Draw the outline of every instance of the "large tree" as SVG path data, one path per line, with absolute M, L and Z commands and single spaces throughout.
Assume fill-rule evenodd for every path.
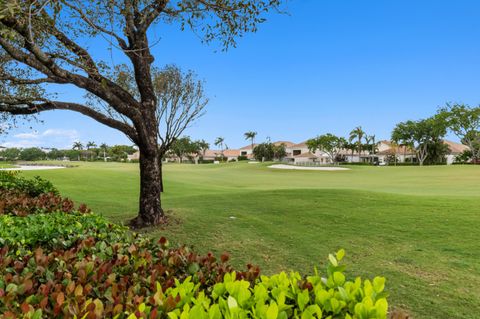
M 313 153 L 318 150 L 325 152 L 328 156 L 333 164 L 337 164 L 337 159 L 340 154 L 347 144 L 347 140 L 343 137 L 339 137 L 329 133 L 322 135 L 315 138 L 308 140 L 306 143 L 310 151 Z
M 178 158 L 180 163 L 182 163 L 183 157 L 187 157 L 191 159 L 198 156 L 201 152 L 201 148 L 200 141 L 193 141 L 188 135 L 183 137 L 179 138 L 174 141 L 171 146 L 170 151 L 172 153 Z
M 417 159 L 420 165 L 422 166 L 429 155 L 434 154 L 429 150 L 442 142 L 442 140 L 446 133 L 447 127 L 443 117 L 435 116 L 426 119 L 415 121 L 408 121 L 397 124 L 392 133 L 392 141 L 400 141 L 404 147 L 411 147 L 415 150 Z
M 130 223 L 135 227 L 159 224 L 165 217 L 161 206 L 161 159 L 175 138 L 181 135 L 186 126 L 200 115 L 205 104 L 202 85 L 189 73 L 185 74 L 174 68 L 159 70 L 155 68 L 151 47 L 154 26 L 160 24 L 176 24 L 181 30 L 190 29 L 206 42 L 219 41 L 223 50 L 235 45 L 235 39 L 243 34 L 256 31 L 259 23 L 265 20 L 264 13 L 279 6 L 281 0 L 111 0 L 107 1 L 87 0 L 5 0 L 0 2 L 0 111 L 12 115 L 31 115 L 50 110 L 70 110 L 90 117 L 99 122 L 122 132 L 136 144 L 140 151 L 140 188 L 139 215 Z M 52 94 L 53 90 L 50 85 L 71 85 L 86 93 L 88 100 L 72 102 Z M 109 50 L 118 52 L 122 56 L 115 60 L 127 63 L 114 65 Z M 101 46 L 105 51 L 99 53 Z M 103 61 L 100 57 L 109 57 Z
M 445 107 L 440 109 L 438 113 L 438 116 L 445 118 L 449 129 L 469 147 L 472 153 L 472 158 L 474 163 L 477 163 L 480 158 L 480 107 L 472 107 L 462 104 L 447 104 Z

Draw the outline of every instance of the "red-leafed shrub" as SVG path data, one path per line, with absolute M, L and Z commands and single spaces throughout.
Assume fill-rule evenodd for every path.
M 0 215 L 5 214 L 10 215 L 25 216 L 30 214 L 43 213 L 59 212 L 71 213 L 75 211 L 85 213 L 91 210 L 83 204 L 76 208 L 73 201 L 67 198 L 62 197 L 53 193 L 46 193 L 34 196 L 15 190 L 0 189 Z
M 43 316 L 71 318 L 75 316 L 82 318 L 86 313 L 88 318 L 112 317 L 127 312 L 133 313 L 143 303 L 149 300 L 154 300 L 158 282 L 164 291 L 175 285 L 176 280 L 181 281 L 190 276 L 195 283 L 205 290 L 223 280 L 225 274 L 234 271 L 227 263 L 229 258 L 225 255 L 219 260 L 211 254 L 200 256 L 186 247 L 169 249 L 166 239 L 156 243 L 138 236 L 132 236 L 136 237 L 132 243 L 109 243 L 91 238 L 80 242 L 75 247 L 65 250 L 60 249 L 48 251 L 38 248 L 29 253 L 18 256 L 16 251 L 7 246 L 0 249 L 0 312 L 6 317 L 20 317 L 22 313 L 32 313 L 40 308 Z M 253 281 L 259 276 L 259 269 L 250 265 L 246 271 L 237 273 L 237 278 Z M 177 302 L 172 300 L 164 304 L 165 313 L 175 308 Z

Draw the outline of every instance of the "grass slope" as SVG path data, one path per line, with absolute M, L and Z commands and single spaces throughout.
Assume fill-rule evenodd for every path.
M 165 207 L 171 210 L 172 219 L 179 222 L 161 230 L 150 230 L 152 236 L 166 236 L 175 242 L 193 245 L 200 251 L 231 252 L 234 263 L 240 266 L 248 262 L 259 264 L 266 273 L 294 268 L 309 273 L 315 265 L 324 264 L 325 255 L 342 247 L 346 249 L 350 273 L 370 277 L 381 274 L 387 276 L 392 304 L 407 309 L 418 318 L 475 318 L 480 311 L 480 250 L 478 244 L 478 232 L 480 221 L 478 210 L 480 167 L 466 166 L 410 167 L 352 167 L 352 171 L 338 172 L 288 171 L 268 169 L 264 164 L 253 165 L 243 163 L 220 165 L 167 165 L 165 169 L 166 180 Z M 63 193 L 78 201 L 86 202 L 96 211 L 103 213 L 119 223 L 134 217 L 138 200 L 138 167 L 133 164 L 103 163 L 83 163 L 77 168 L 49 171 L 25 172 L 26 175 L 40 175 L 53 181 Z

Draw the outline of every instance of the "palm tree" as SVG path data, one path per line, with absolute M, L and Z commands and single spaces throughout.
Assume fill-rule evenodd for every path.
M 93 141 L 89 141 L 86 145 L 88 152 L 91 149 L 96 147 L 97 146 L 95 142 Z M 93 153 L 91 152 L 89 152 L 91 156 L 91 160 L 93 160 Z
M 106 143 L 102 143 L 100 146 L 100 147 L 103 151 L 103 157 L 105 162 L 107 161 L 106 156 L 106 150 L 108 149 L 108 145 Z
M 223 155 L 224 151 L 224 138 L 222 137 L 217 137 L 214 142 L 215 146 L 220 146 L 221 150 L 222 160 L 223 162 L 224 153 Z
M 349 139 L 350 142 L 354 141 L 356 138 L 357 142 L 357 147 L 359 159 L 360 162 L 360 156 L 362 148 L 362 141 L 363 137 L 367 134 L 363 130 L 361 126 L 359 126 L 355 128 L 350 132 Z
M 78 160 L 79 162 L 80 160 L 81 151 L 83 150 L 83 144 L 79 141 L 76 142 L 75 141 L 72 147 L 73 150 L 77 150 L 79 151 Z
M 375 141 L 375 135 L 365 135 L 364 137 L 367 148 L 370 144 L 372 148 L 369 150 L 370 154 L 370 160 L 373 165 L 373 160 L 375 153 L 376 146 Z
M 254 144 L 254 140 L 257 134 L 258 133 L 253 131 L 249 131 L 245 133 L 244 134 L 246 140 L 250 140 L 251 141 L 251 145 L 252 155 L 253 155 Z

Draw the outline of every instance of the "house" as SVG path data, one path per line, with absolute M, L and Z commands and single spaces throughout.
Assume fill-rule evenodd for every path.
M 135 153 L 128 155 L 127 156 L 127 160 L 130 161 L 138 161 L 140 158 L 140 153 L 141 152 L 137 151 Z
M 306 152 L 296 155 L 291 155 L 287 156 L 284 160 L 291 164 L 300 165 L 310 163 L 317 163 L 319 159 L 316 155 L 310 152 Z
M 461 154 L 465 151 L 470 150 L 468 146 L 458 143 L 446 140 L 444 140 L 444 143 L 449 146 L 450 151 L 448 155 L 446 157 L 448 166 L 454 163 L 457 156 Z
M 387 163 L 390 157 L 396 156 L 399 163 L 411 162 L 413 163 L 417 161 L 416 153 L 414 149 L 411 147 L 403 145 L 396 145 L 390 141 L 384 140 L 377 143 L 377 150 L 374 155 L 368 155 L 374 158 L 374 162 L 383 163 Z M 446 163 L 450 166 L 455 160 L 455 158 L 466 150 L 470 150 L 468 146 L 458 143 L 446 140 L 442 141 L 449 147 L 450 152 L 446 156 Z
M 227 161 L 236 160 L 238 160 L 238 156 L 240 156 L 241 152 L 241 150 L 231 149 L 226 149 L 228 150 L 223 150 L 223 156 L 226 157 Z M 204 155 L 203 153 L 203 159 L 206 160 L 215 160 L 221 157 L 222 155 L 222 151 L 220 150 L 206 150 Z
M 306 146 L 306 141 L 300 143 L 291 145 L 286 147 L 286 152 L 288 157 L 293 157 L 310 152 L 310 151 L 307 145 Z
M 253 149 L 251 143 L 250 145 L 248 145 L 239 149 L 239 156 L 244 156 L 250 159 L 254 158 L 253 157 L 253 150 L 258 144 L 253 144 Z
M 286 146 L 286 151 L 287 155 L 285 161 L 295 164 L 304 164 L 308 163 L 325 164 L 330 164 L 331 160 L 329 156 L 324 152 L 320 150 L 317 150 L 313 153 L 311 152 L 306 143 L 306 141 L 296 144 L 290 143 L 292 144 Z
M 373 156 L 374 158 L 374 162 L 383 163 L 388 163 L 389 157 L 392 158 L 396 155 L 398 163 L 412 162 L 416 162 L 416 153 L 414 149 L 410 147 L 403 145 L 396 145 L 390 141 L 384 140 L 377 143 L 377 150 Z

